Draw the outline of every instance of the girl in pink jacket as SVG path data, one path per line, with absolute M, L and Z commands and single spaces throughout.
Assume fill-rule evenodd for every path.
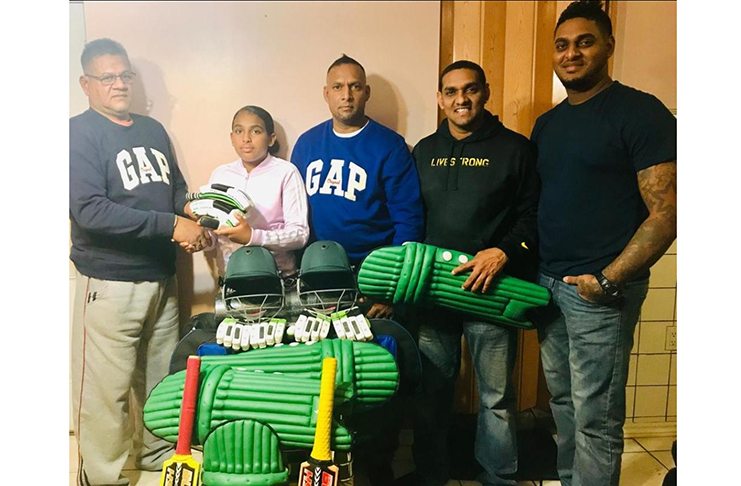
M 298 268 L 294 251 L 305 247 L 309 237 L 309 229 L 307 217 L 307 198 L 302 178 L 296 167 L 288 161 L 274 156 L 278 149 L 273 119 L 267 111 L 257 106 L 246 106 L 237 111 L 232 121 L 231 142 L 239 158 L 233 162 L 219 166 L 212 173 L 208 184 L 219 183 L 240 189 L 250 197 L 255 205 L 245 219 L 238 216 L 239 224 L 234 227 L 224 227 L 214 231 L 218 238 L 218 246 L 223 257 L 224 269 L 233 251 L 244 245 L 263 246 L 270 250 L 274 257 L 283 278 L 294 276 Z

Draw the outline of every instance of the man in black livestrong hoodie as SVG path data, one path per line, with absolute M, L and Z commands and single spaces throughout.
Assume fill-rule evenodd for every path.
M 535 168 L 536 154 L 534 146 L 527 138 L 504 127 L 497 117 L 483 109 L 490 94 L 482 68 L 471 61 L 457 61 L 446 68 L 441 74 L 437 99 L 447 118 L 435 133 L 419 141 L 413 152 L 420 176 L 426 216 L 426 243 L 475 254 L 475 258 L 457 267 L 454 274 L 471 272 L 463 288 L 473 292 L 485 292 L 500 271 L 522 278 L 533 278 L 535 270 L 537 213 L 539 183 Z M 417 469 L 405 483 L 431 485 L 444 484 L 450 476 L 450 461 L 446 443 L 452 415 L 454 384 L 459 373 L 461 354 L 460 339 L 463 332 L 470 347 L 477 379 L 480 401 L 475 454 L 484 471 L 477 479 L 484 485 L 515 485 L 514 476 L 517 470 L 517 452 L 513 411 L 514 395 L 511 379 L 516 349 L 516 330 L 478 321 L 464 315 L 435 309 L 420 316 L 419 346 L 424 362 L 423 384 L 415 424 L 414 457 Z

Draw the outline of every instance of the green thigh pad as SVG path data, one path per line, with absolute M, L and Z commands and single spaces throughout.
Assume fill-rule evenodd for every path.
M 238 420 L 253 420 L 269 426 L 276 434 L 282 447 L 310 449 L 313 442 L 320 384 L 321 361 L 325 356 L 338 358 L 338 370 L 334 404 L 345 413 L 383 403 L 393 396 L 398 386 L 398 369 L 390 353 L 376 344 L 333 339 L 329 339 L 310 345 L 286 346 L 267 348 L 234 355 L 202 357 L 200 387 L 193 438 L 194 444 L 202 444 L 209 432 L 227 422 Z M 185 372 L 181 371 L 167 377 L 153 389 L 144 406 L 144 423 L 153 434 L 173 442 L 177 440 L 178 427 Z M 333 421 L 332 442 L 335 450 L 349 450 L 353 444 L 350 431 Z
M 367 296 L 389 301 L 395 304 L 411 304 L 429 307 L 440 307 L 470 315 L 484 321 L 527 329 L 534 327 L 526 315 L 528 310 L 547 305 L 550 300 L 550 292 L 542 286 L 499 273 L 486 293 L 474 293 L 461 288 L 470 274 L 454 275 L 450 272 L 460 264 L 474 258 L 469 254 L 411 242 L 400 246 L 380 248 L 372 252 L 363 260 L 358 275 L 358 284 L 360 291 Z

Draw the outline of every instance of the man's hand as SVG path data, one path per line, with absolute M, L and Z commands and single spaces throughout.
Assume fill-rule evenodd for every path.
M 583 274 L 585 275 L 573 276 L 567 276 L 563 278 L 563 281 L 568 284 L 577 286 L 577 292 L 579 296 L 588 301 L 594 303 L 601 303 L 609 301 L 611 298 L 604 293 L 596 277 L 590 274 Z
M 393 318 L 394 312 L 394 306 L 381 303 L 374 302 L 371 307 L 366 313 L 365 316 L 369 318 L 384 318 L 389 319 Z
M 184 209 L 184 213 L 191 219 L 195 221 L 199 219 L 197 215 L 193 212 L 190 206 L 190 201 L 189 201 L 185 204 Z
M 176 215 L 176 223 L 173 232 L 172 241 L 177 243 L 189 253 L 197 252 L 210 244 L 210 238 L 206 229 L 200 226 L 195 222 L 185 218 Z
M 473 259 L 453 269 L 452 274 L 458 275 L 471 269 L 471 274 L 462 286 L 466 290 L 473 292 L 481 290 L 481 294 L 487 292 L 494 278 L 502 269 L 508 261 L 507 255 L 500 248 L 489 248 L 478 252 Z
M 231 227 L 226 226 L 216 230 L 213 232 L 218 235 L 223 235 L 229 238 L 233 242 L 246 245 L 251 241 L 252 233 L 252 228 L 240 214 L 235 214 L 235 217 L 239 222 L 237 226 Z

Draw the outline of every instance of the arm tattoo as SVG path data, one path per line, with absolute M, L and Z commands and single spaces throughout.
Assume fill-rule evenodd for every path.
M 677 226 L 676 205 L 677 184 L 676 171 L 676 161 L 672 161 L 653 166 L 638 172 L 638 183 L 641 196 L 649 212 L 647 219 L 643 222 L 625 248 L 617 258 L 602 271 L 609 279 L 617 283 L 624 283 L 628 282 L 641 272 L 651 267 L 664 253 L 676 238 Z

